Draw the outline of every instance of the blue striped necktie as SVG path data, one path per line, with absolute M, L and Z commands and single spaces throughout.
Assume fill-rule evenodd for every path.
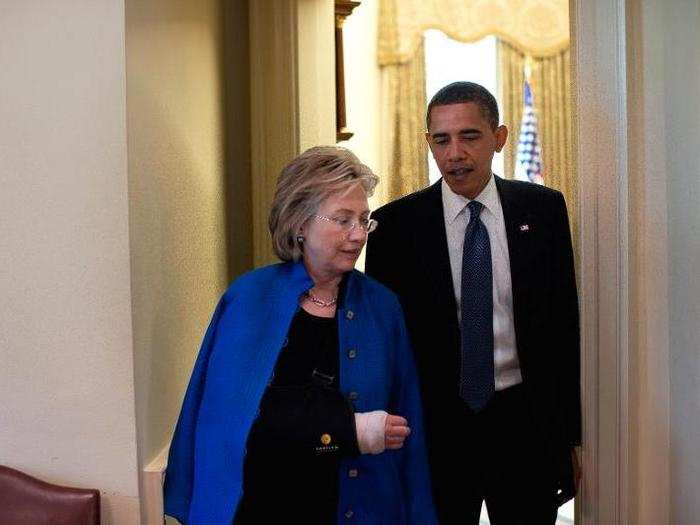
M 460 395 L 474 412 L 479 412 L 485 407 L 495 391 L 493 341 L 493 293 L 491 252 L 488 231 L 479 216 L 484 206 L 480 202 L 472 201 L 467 205 L 470 211 L 470 220 L 465 231 L 462 266 L 461 293 L 462 358 L 461 362 Z

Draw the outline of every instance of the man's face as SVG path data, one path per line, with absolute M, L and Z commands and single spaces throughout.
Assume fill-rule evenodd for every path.
M 472 102 L 433 106 L 430 117 L 430 127 L 426 135 L 431 152 L 444 179 L 453 192 L 472 199 L 479 195 L 488 182 L 491 175 L 491 165 L 494 153 L 502 150 L 507 138 L 507 130 L 505 126 L 499 126 L 494 130 L 482 113 L 478 105 Z

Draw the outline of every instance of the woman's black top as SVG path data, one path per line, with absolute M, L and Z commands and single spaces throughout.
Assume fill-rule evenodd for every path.
M 285 344 L 281 351 L 272 376 L 261 402 L 259 412 L 248 437 L 244 465 L 243 493 L 234 521 L 235 525 L 278 523 L 331 524 L 336 522 L 340 458 L 359 454 L 352 408 L 339 391 L 339 361 L 337 319 L 313 316 L 300 308 L 292 321 Z

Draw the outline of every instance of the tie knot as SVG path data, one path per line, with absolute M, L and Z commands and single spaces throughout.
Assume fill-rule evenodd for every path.
M 468 203 L 467 207 L 469 208 L 471 216 L 470 217 L 470 221 L 478 217 L 483 209 L 484 205 L 477 201 L 473 200 Z

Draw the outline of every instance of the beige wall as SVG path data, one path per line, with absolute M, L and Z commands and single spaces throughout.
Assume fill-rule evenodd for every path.
M 377 58 L 377 48 L 378 0 L 366 0 L 359 5 L 345 21 L 344 30 L 346 105 L 347 127 L 354 135 L 349 139 L 338 144 L 350 149 L 381 178 L 385 174 L 381 173 L 381 78 Z M 376 209 L 382 202 L 381 182 L 375 197 L 371 201 L 371 207 Z
M 275 2 L 249 2 L 250 12 L 251 159 L 252 196 L 254 253 L 253 260 L 256 267 L 280 261 L 273 252 L 268 229 L 268 218 L 278 176 L 282 168 L 303 150 L 314 145 L 335 143 L 333 34 L 333 0 L 279 0 Z
M 297 59 L 299 139 L 299 153 L 314 146 L 334 143 L 336 134 L 335 125 L 335 70 L 334 31 L 334 6 L 332 0 L 296 0 L 297 16 L 297 43 L 299 51 Z
M 136 403 L 140 465 L 147 466 L 169 441 L 202 336 L 215 305 L 228 281 L 225 221 L 225 88 L 222 70 L 223 38 L 222 12 L 218 0 L 189 0 L 175 3 L 163 0 L 128 0 L 126 4 L 127 98 L 132 293 Z
M 139 523 L 139 471 L 167 442 L 202 334 L 218 296 L 226 284 L 224 121 L 221 12 L 217 1 L 170 4 L 160 2 L 106 3 L 66 2 L 53 9 L 49 3 L 6 1 L 0 21 L 0 64 L 4 78 L 0 91 L 0 181 L 4 190 L 0 194 L 0 288 L 5 298 L 0 307 L 0 462 L 56 483 L 99 488 L 103 493 L 103 523 Z
M 100 488 L 103 494 L 105 522 L 138 523 L 138 488 L 135 428 L 128 223 L 124 58 L 124 4 L 120 2 L 5 0 L 0 14 L 0 122 L 0 291 L 0 462 L 54 482 Z
M 366 0 L 359 5 L 345 21 L 343 38 L 345 58 L 346 113 L 347 127 L 354 135 L 348 140 L 337 144 L 350 149 L 380 177 L 380 182 L 370 202 L 370 209 L 375 209 L 385 203 L 382 180 L 381 123 L 381 75 L 377 60 L 377 29 L 379 9 L 379 0 Z M 364 267 L 364 250 L 356 265 L 361 271 Z

